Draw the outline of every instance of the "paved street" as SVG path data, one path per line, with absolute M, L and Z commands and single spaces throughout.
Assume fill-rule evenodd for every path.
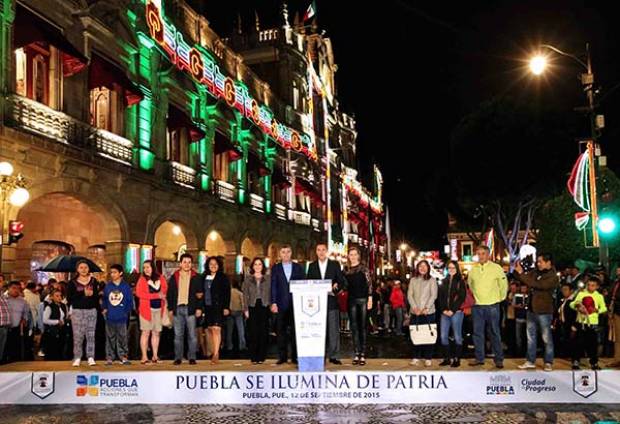
M 390 405 L 289 405 L 285 406 L 217 405 L 173 405 L 91 406 L 20 406 L 0 407 L 1 422 L 8 424 L 54 424 L 67 423 L 96 424 L 125 422 L 135 424 L 152 423 L 167 424 L 200 423 L 262 423 L 275 422 L 298 423 L 454 423 L 555 423 L 580 424 L 601 422 L 606 423 L 620 423 L 620 404 L 608 405 L 562 405 L 552 404 L 530 405 L 495 405 L 467 404 L 414 406 L 402 404 Z

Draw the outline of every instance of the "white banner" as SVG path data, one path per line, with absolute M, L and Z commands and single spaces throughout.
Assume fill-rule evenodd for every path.
M 299 371 L 324 371 L 324 364 L 327 311 L 327 294 L 332 288 L 332 280 L 290 280 L 290 290 L 293 296 L 294 314 L 298 365 Z
M 555 371 L 551 373 L 519 371 L 498 372 L 452 371 L 355 372 L 351 371 L 313 373 L 241 372 L 203 372 L 133 371 L 125 372 L 12 372 L 0 373 L 0 404 L 85 404 L 108 403 L 172 404 L 337 403 L 460 403 L 464 402 L 487 403 L 616 403 L 620 401 L 620 371 Z

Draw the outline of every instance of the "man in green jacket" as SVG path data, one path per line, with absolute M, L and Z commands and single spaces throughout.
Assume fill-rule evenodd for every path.
M 553 264 L 553 257 L 549 254 L 539 254 L 536 263 L 536 270 L 524 273 L 521 263 L 517 263 L 515 267 L 515 278 L 529 287 L 530 293 L 529 297 L 530 301 L 526 311 L 527 329 L 527 351 L 525 363 L 519 366 L 520 369 L 535 369 L 538 332 L 539 327 L 545 348 L 544 355 L 544 371 L 551 371 L 554 357 L 554 349 L 551 325 L 553 318 L 554 306 L 553 293 L 559 285 L 559 279 Z
M 500 303 L 506 298 L 508 285 L 506 276 L 501 266 L 490 261 L 490 249 L 484 245 L 480 245 L 476 251 L 480 262 L 468 273 L 468 283 L 475 300 L 475 304 L 472 308 L 473 330 L 473 338 L 475 349 L 475 361 L 469 362 L 471 366 L 483 365 L 485 356 L 485 329 L 488 324 L 496 368 L 503 368 L 503 361 L 504 357 L 500 332 Z

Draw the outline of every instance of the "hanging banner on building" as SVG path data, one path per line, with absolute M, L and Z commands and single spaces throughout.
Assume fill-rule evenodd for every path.
M 88 372 L 84 371 L 66 372 L 0 372 L 0 404 L 155 404 L 159 403 L 174 404 L 336 403 L 340 404 L 377 403 L 460 403 L 465 402 L 488 403 L 613 403 L 620 399 L 620 371 L 555 371 L 550 373 L 521 371 L 495 372 L 430 371 L 358 372 L 350 371 L 313 373 L 241 372 L 182 372 L 166 371 Z

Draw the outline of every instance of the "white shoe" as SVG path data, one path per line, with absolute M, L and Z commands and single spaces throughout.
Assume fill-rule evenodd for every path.
M 37 354 L 38 357 L 45 357 L 45 353 L 41 350 L 39 350 L 39 352 Z
M 415 358 L 413 359 L 409 362 L 409 365 L 416 366 L 419 364 L 419 360 Z
M 536 365 L 528 361 L 527 361 L 517 367 L 520 369 L 536 369 Z
M 545 363 L 544 366 L 543 370 L 547 372 L 551 372 L 553 370 L 552 365 L 551 363 Z
M 78 358 L 74 360 L 72 364 L 73 367 L 79 367 L 81 363 L 81 360 L 82 359 Z
M 427 367 L 431 367 L 432 365 L 432 360 L 425 360 L 424 364 L 426 368 Z
M 93 359 L 95 358 L 89 357 L 88 360 L 88 365 L 91 366 L 95 366 L 96 364 L 95 360 Z

